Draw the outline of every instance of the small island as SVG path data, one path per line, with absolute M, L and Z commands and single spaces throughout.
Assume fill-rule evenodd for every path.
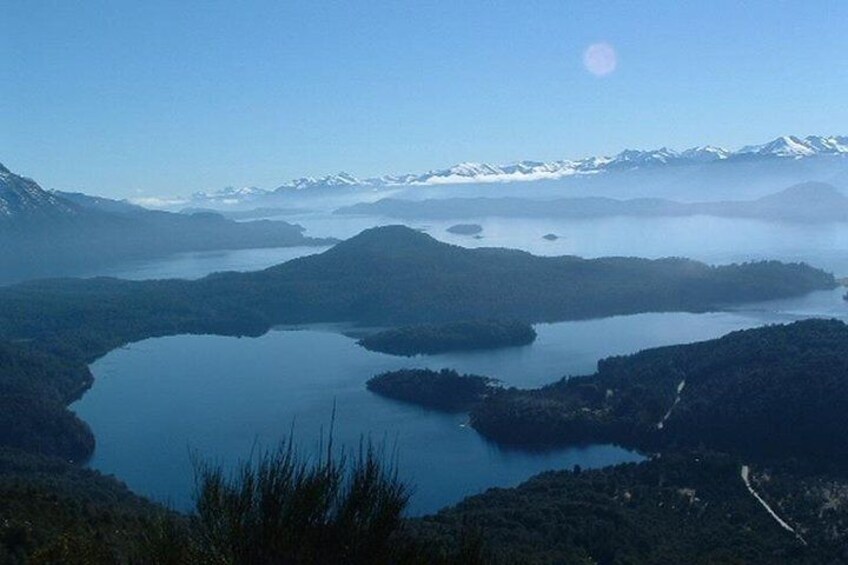
M 446 412 L 465 412 L 482 400 L 494 386 L 496 380 L 476 375 L 461 375 L 453 370 L 444 369 L 438 372 L 426 369 L 406 369 L 383 373 L 372 378 L 367 383 L 367 389 L 382 396 Z
M 453 234 L 462 235 L 479 235 L 483 230 L 482 226 L 478 224 L 456 224 L 446 229 L 446 231 Z
M 452 351 L 462 351 L 492 349 L 528 345 L 535 341 L 537 335 L 531 324 L 523 322 L 504 320 L 480 320 L 456 322 L 433 325 L 417 325 L 391 329 L 367 336 L 357 343 L 368 350 L 400 356 L 409 356 L 434 354 Z
M 548 241 L 555 241 L 559 239 L 559 236 L 553 233 L 548 233 L 541 237 L 544 239 Z

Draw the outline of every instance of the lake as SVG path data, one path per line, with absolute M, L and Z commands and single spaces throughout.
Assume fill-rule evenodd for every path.
M 173 278 L 190 279 L 199 279 L 213 272 L 230 271 L 250 271 L 262 269 L 288 261 L 295 258 L 322 252 L 329 247 L 294 246 L 296 247 L 209 251 L 199 252 L 185 252 L 161 258 L 130 261 L 96 269 L 79 275 L 83 277 L 106 276 L 132 280 L 143 280 Z
M 572 468 L 576 463 L 585 468 L 641 459 L 638 455 L 608 444 L 536 453 L 502 449 L 486 441 L 466 425 L 466 415 L 446 415 L 382 398 L 365 390 L 365 381 L 375 373 L 406 367 L 450 368 L 495 377 L 509 385 L 532 387 L 569 375 L 592 373 L 598 359 L 615 354 L 625 354 L 649 347 L 714 338 L 733 330 L 813 316 L 843 317 L 846 309 L 839 290 L 813 293 L 802 298 L 761 303 L 725 312 L 644 314 L 585 321 L 537 325 L 538 340 L 530 346 L 490 352 L 457 353 L 407 359 L 366 351 L 333 327 L 311 327 L 298 330 L 274 330 L 259 338 L 236 338 L 212 336 L 179 336 L 147 340 L 113 352 L 93 364 L 96 386 L 71 407 L 93 428 L 98 445 L 90 466 L 119 477 L 137 492 L 182 509 L 190 506 L 193 487 L 191 453 L 228 464 L 250 455 L 255 446 L 272 446 L 293 432 L 298 444 L 313 452 L 322 430 L 327 431 L 334 404 L 337 408 L 334 436 L 336 443 L 355 447 L 363 436 L 397 451 L 401 477 L 416 486 L 411 513 L 427 513 L 494 486 L 511 487 L 544 470 Z
M 654 258 L 674 256 L 691 258 L 713 264 L 769 259 L 788 261 L 804 261 L 842 276 L 848 275 L 848 224 L 825 223 L 813 224 L 765 222 L 757 220 L 733 219 L 698 216 L 681 218 L 646 218 L 619 217 L 588 220 L 492 218 L 466 218 L 461 223 L 478 223 L 484 228 L 480 238 L 449 233 L 445 230 L 459 221 L 411 221 L 406 224 L 426 232 L 442 241 L 468 247 L 492 246 L 522 249 L 538 255 L 576 255 L 589 258 L 605 256 L 636 256 Z M 217 271 L 247 271 L 265 268 L 294 258 L 323 251 L 323 247 L 293 247 L 285 248 L 234 250 L 214 252 L 184 253 L 164 258 L 126 263 L 88 273 L 84 276 L 104 275 L 133 279 L 172 278 L 198 278 Z M 303 225 L 310 236 L 346 239 L 370 227 L 403 222 L 385 218 L 365 216 L 336 216 L 323 211 L 285 216 L 278 218 Z M 552 233 L 559 237 L 553 241 L 544 240 L 543 236 Z
M 336 404 L 336 444 L 356 445 L 363 436 L 397 449 L 401 476 L 417 486 L 411 512 L 427 513 L 493 486 L 513 486 L 543 470 L 606 465 L 639 459 L 638 455 L 614 446 L 595 446 L 538 453 L 499 449 L 466 427 L 466 415 L 445 415 L 381 398 L 365 390 L 365 380 L 379 372 L 406 367 L 448 368 L 494 377 L 514 386 L 535 387 L 568 375 L 592 373 L 599 359 L 651 347 L 713 338 L 734 330 L 814 316 L 843 317 L 847 309 L 838 289 L 795 299 L 750 305 L 725 312 L 697 314 L 677 313 L 647 314 L 535 326 L 540 337 L 530 346 L 490 352 L 461 353 L 406 359 L 365 351 L 337 328 L 314 327 L 292 331 L 275 330 L 255 340 L 210 336 L 180 336 L 148 340 L 111 353 L 92 365 L 97 383 L 73 408 L 92 427 L 98 443 L 91 467 L 114 474 L 138 492 L 182 509 L 189 507 L 193 488 L 190 452 L 228 464 L 250 455 L 255 445 L 272 446 L 294 431 L 297 443 L 312 451 Z M 684 256 L 716 264 L 766 258 L 808 262 L 841 275 L 848 273 L 848 224 L 780 224 L 746 220 L 694 217 L 653 219 L 615 218 L 585 221 L 484 218 L 463 220 L 483 225 L 482 239 L 446 233 L 446 228 L 456 222 L 410 222 L 441 240 L 461 245 L 515 247 L 543 255 L 571 254 L 584 256 L 631 255 L 651 257 Z M 175 277 L 194 279 L 219 270 L 256 270 L 323 249 L 303 247 L 182 254 L 162 259 L 124 264 L 97 273 L 136 279 Z M 374 217 L 340 217 L 321 212 L 284 217 L 305 226 L 309 235 L 347 238 L 371 226 L 396 222 Z M 547 232 L 560 236 L 555 242 L 541 239 Z

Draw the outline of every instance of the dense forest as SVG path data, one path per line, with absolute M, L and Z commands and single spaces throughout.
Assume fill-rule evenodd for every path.
M 58 458 L 0 447 L 0 564 L 32 563 L 95 564 L 143 562 L 137 550 L 144 538 L 160 519 L 178 519 L 163 509 L 134 494 L 116 480 Z
M 820 463 L 823 468 L 848 472 L 848 445 L 843 435 L 848 425 L 848 326 L 835 320 L 808 320 L 735 332 L 718 339 L 693 344 L 664 347 L 600 361 L 596 375 L 568 378 L 537 390 L 497 389 L 472 410 L 472 425 L 487 437 L 509 444 L 541 446 L 596 442 L 613 442 L 649 450 L 705 446 L 711 449 L 762 457 L 795 457 Z
M 66 409 L 66 405 L 75 400 L 92 383 L 93 377 L 84 363 L 38 350 L 30 345 L 0 342 L 0 445 L 64 458 L 68 460 L 83 461 L 91 455 L 94 447 L 94 438 L 87 425 Z
M 753 482 L 759 494 L 787 520 L 797 535 L 782 528 L 748 491 L 740 475 L 740 461 L 727 455 L 705 452 L 665 453 L 647 462 L 592 470 L 557 471 L 540 474 L 515 489 L 492 489 L 433 515 L 411 522 L 420 537 L 435 544 L 452 542 L 471 524 L 482 534 L 484 546 L 504 563 L 545 564 L 622 564 L 626 563 L 681 564 L 737 563 L 770 565 L 775 563 L 832 564 L 848 562 L 848 481 L 807 474 L 792 466 L 778 463 L 753 467 Z
M 848 326 L 835 320 L 808 320 L 735 332 L 716 340 L 653 349 L 600 361 L 595 375 L 569 378 L 535 391 L 489 387 L 483 377 L 463 376 L 451 371 L 400 371 L 382 376 L 389 394 L 425 406 L 445 408 L 432 399 L 450 398 L 434 376 L 443 375 L 458 389 L 477 389 L 467 397 L 474 427 L 496 441 L 533 449 L 613 441 L 656 454 L 647 462 L 591 471 L 553 472 L 541 475 L 516 489 L 494 489 L 411 524 L 420 537 L 450 544 L 461 528 L 473 523 L 482 533 L 486 547 L 508 563 L 680 563 L 745 562 L 841 563 L 848 559 L 848 446 L 844 439 L 848 409 Z M 752 487 L 793 531 L 788 531 L 766 511 L 744 483 L 743 465 L 748 468 Z
M 372 377 L 367 383 L 368 390 L 386 397 L 440 410 L 451 412 L 466 411 L 483 399 L 496 382 L 491 378 L 473 375 L 460 375 L 456 371 L 445 369 L 438 371 L 423 369 L 404 369 L 383 373 Z
M 505 348 L 504 347 L 528 345 L 536 340 L 536 333 L 531 324 L 516 321 L 494 320 L 475 320 L 437 324 L 428 324 L 395 328 L 371 334 L 359 340 L 358 344 L 369 350 L 395 355 L 408 356 L 423 354 L 436 354 L 451 351 L 462 351 Z

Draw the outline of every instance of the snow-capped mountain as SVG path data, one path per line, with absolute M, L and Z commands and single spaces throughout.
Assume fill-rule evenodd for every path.
M 706 146 L 698 146 L 682 151 L 679 155 L 681 159 L 687 162 L 698 163 L 702 163 L 722 160 L 727 159 L 734 154 L 729 150 L 719 147 L 708 145 Z
M 345 172 L 341 172 L 334 175 L 328 175 L 320 178 L 310 177 L 304 177 L 293 180 L 277 188 L 276 191 L 295 190 L 301 190 L 311 188 L 330 188 L 350 186 L 357 186 L 365 184 L 363 181 Z
M 806 144 L 818 153 L 831 154 L 841 154 L 848 153 L 848 136 L 832 136 L 828 137 L 816 136 L 810 136 L 805 139 Z
M 192 195 L 192 200 L 218 199 L 224 201 L 230 199 L 234 201 L 238 201 L 244 199 L 248 199 L 254 196 L 260 196 L 268 193 L 268 191 L 253 186 L 237 188 L 238 187 L 229 186 L 213 192 L 198 192 Z
M 848 153 L 848 136 L 809 136 L 803 139 L 793 136 L 782 136 L 765 144 L 742 147 L 736 154 L 740 155 L 752 155 L 788 158 L 799 158 L 823 155 L 840 155 Z
M 625 168 L 629 168 L 645 166 L 668 164 L 681 158 L 679 153 L 664 147 L 659 149 L 651 151 L 629 150 L 623 151 L 614 157 L 606 167 Z
M 228 188 L 217 192 L 196 194 L 195 199 L 212 199 L 224 202 L 228 200 L 238 201 L 260 195 L 319 189 L 347 189 L 445 185 L 480 183 L 524 182 L 540 180 L 552 180 L 581 175 L 595 175 L 607 172 L 666 166 L 703 164 L 722 161 L 761 159 L 798 159 L 822 156 L 848 156 L 848 136 L 810 136 L 804 137 L 784 136 L 760 145 L 749 145 L 735 151 L 710 145 L 693 147 L 679 152 L 665 147 L 652 150 L 625 150 L 613 156 L 597 156 L 574 160 L 542 161 L 520 161 L 505 165 L 495 165 L 484 163 L 464 162 L 445 169 L 433 170 L 419 174 L 391 175 L 361 179 L 343 172 L 318 178 L 308 177 L 293 180 L 270 192 L 256 188 L 242 189 Z
M 74 204 L 56 195 L 41 188 L 36 182 L 31 179 L 16 175 L 0 164 L 0 223 L 7 224 L 23 220 L 40 220 L 75 217 L 81 212 Z
M 817 153 L 817 150 L 813 147 L 811 143 L 793 136 L 783 136 L 765 144 L 743 147 L 738 153 L 741 155 L 752 155 L 786 157 L 794 158 L 811 156 Z

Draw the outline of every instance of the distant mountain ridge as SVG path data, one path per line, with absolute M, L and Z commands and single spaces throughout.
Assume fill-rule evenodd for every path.
M 709 145 L 693 147 L 679 152 L 665 147 L 651 150 L 625 150 L 613 156 L 596 156 L 573 160 L 539 161 L 524 160 L 504 165 L 469 162 L 463 162 L 448 168 L 433 170 L 418 174 L 387 175 L 360 179 L 346 172 L 318 177 L 305 177 L 290 181 L 272 190 L 264 190 L 256 187 L 240 188 L 229 187 L 218 191 L 194 193 L 193 200 L 224 200 L 237 201 L 249 197 L 316 189 L 404 187 L 480 183 L 526 182 L 540 180 L 553 180 L 567 177 L 595 175 L 611 171 L 652 167 L 763 159 L 802 159 L 820 156 L 848 156 L 848 136 L 823 136 L 811 135 L 806 137 L 782 136 L 763 144 L 746 146 L 736 151 Z
M 127 202 L 82 194 L 44 190 L 33 180 L 16 174 L 0 164 L 0 266 L 0 285 L 31 278 L 67 275 L 125 261 L 161 257 L 180 252 L 302 246 L 328 246 L 337 241 L 330 238 L 313 238 L 304 236 L 304 227 L 282 221 L 261 220 L 238 222 L 216 213 L 181 214 L 147 209 Z
M 781 191 L 752 200 L 744 200 L 688 203 L 658 198 L 640 198 L 623 200 L 601 197 L 560 198 L 551 200 L 536 200 L 518 197 L 484 197 L 413 200 L 386 198 L 371 202 L 363 202 L 337 209 L 334 213 L 338 215 L 374 215 L 406 220 L 499 217 L 524 218 L 594 218 L 618 216 L 653 217 L 677 217 L 701 215 L 730 218 L 746 218 L 772 221 L 815 222 L 848 222 L 848 198 L 834 186 L 819 182 L 808 182 L 794 185 Z
M 65 200 L 83 208 L 111 214 L 131 215 L 142 214 L 150 210 L 138 205 L 133 204 L 126 200 L 116 200 L 108 198 L 89 195 L 79 192 L 50 191 L 55 196 Z

